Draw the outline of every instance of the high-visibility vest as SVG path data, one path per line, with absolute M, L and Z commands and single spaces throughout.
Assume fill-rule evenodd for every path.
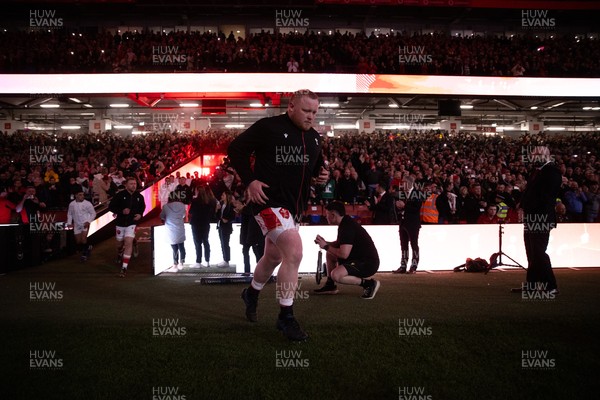
M 438 194 L 431 194 L 422 205 L 420 212 L 421 221 L 427 223 L 438 223 L 438 219 L 439 213 L 436 207 L 436 201 Z
M 502 202 L 501 202 L 497 204 L 498 210 L 496 215 L 501 219 L 506 219 L 508 215 L 509 208 L 506 203 Z

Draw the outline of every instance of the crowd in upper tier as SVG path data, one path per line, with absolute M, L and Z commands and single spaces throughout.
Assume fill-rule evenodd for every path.
M 341 32 L 272 33 L 264 32 L 237 37 L 233 33 L 185 32 L 160 33 L 148 32 L 135 32 L 84 34 L 63 29 L 46 31 L 14 31 L 0 32 L 0 73 L 115 73 L 138 72 L 261 72 L 356 73 L 448 75 L 556 77 L 600 77 L 600 40 L 592 37 L 556 34 L 543 39 L 531 33 L 509 37 L 493 36 L 453 36 L 447 33 L 413 34 L 399 32 L 383 35 Z
M 519 199 L 535 166 L 531 155 L 535 146 L 547 145 L 563 176 L 563 183 L 557 205 L 561 222 L 598 222 L 600 199 L 598 184 L 600 180 L 599 134 L 595 132 L 566 135 L 525 135 L 518 138 L 491 136 L 461 132 L 451 135 L 443 131 L 377 132 L 370 134 L 352 132 L 335 138 L 325 137 L 323 153 L 332 177 L 325 186 L 313 185 L 310 203 L 323 204 L 336 198 L 349 204 L 364 204 L 365 200 L 372 201 L 377 184 L 392 192 L 403 191 L 406 176 L 410 175 L 431 194 L 451 196 L 454 206 L 449 211 L 446 207 L 440 221 L 451 223 L 483 223 L 490 207 L 508 207 L 508 222 L 516 222 Z M 87 197 L 97 203 L 104 203 L 127 176 L 136 176 L 142 188 L 160 177 L 167 176 L 179 165 L 201 154 L 226 154 L 227 145 L 240 132 L 231 130 L 213 130 L 188 134 L 162 133 L 125 137 L 108 133 L 81 135 L 34 133 L 0 134 L 0 189 L 2 196 L 15 204 L 20 202 L 28 189 L 32 189 L 46 209 L 64 209 L 78 188 L 83 187 Z M 218 197 L 222 191 L 229 190 L 241 198 L 244 188 L 234 171 L 222 167 L 211 177 L 193 173 L 186 177 L 184 184 L 191 186 L 208 181 Z

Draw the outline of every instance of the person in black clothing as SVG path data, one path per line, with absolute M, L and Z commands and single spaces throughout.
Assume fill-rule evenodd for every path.
M 377 225 L 388 225 L 396 222 L 394 219 L 394 199 L 387 190 L 387 185 L 385 181 L 380 181 L 375 188 L 374 196 L 370 199 L 372 201 L 366 200 L 364 204 L 373 212 L 373 217 L 372 224 Z
M 437 197 L 436 202 L 436 207 L 438 211 L 438 224 L 447 224 L 453 221 L 455 210 L 456 204 L 455 200 L 456 196 L 452 192 L 453 188 L 453 184 L 449 182 L 444 183 L 444 184 L 442 193 Z M 454 211 L 451 205 L 454 204 Z
M 479 217 L 485 210 L 487 206 L 487 203 L 482 195 L 482 189 L 480 183 L 475 183 L 471 185 L 469 194 L 466 198 L 464 203 L 464 207 L 463 211 L 466 218 L 466 222 L 469 224 L 476 224 Z
M 221 200 L 217 205 L 217 211 L 218 219 L 217 224 L 223 257 L 224 261 L 218 264 L 217 267 L 222 268 L 228 268 L 230 259 L 230 237 L 233 230 L 233 221 L 235 217 L 235 213 L 233 201 L 233 196 L 231 192 L 226 191 L 221 194 Z
M 258 262 L 251 285 L 241 293 L 246 307 L 246 318 L 253 322 L 257 321 L 256 309 L 260 292 L 279 263 L 277 297 L 281 306 L 277 326 L 289 340 L 303 341 L 309 336 L 302 330 L 293 313 L 293 302 L 298 280 L 298 270 L 302 257 L 302 243 L 296 224 L 300 220 L 309 200 L 311 179 L 315 177 L 318 184 L 324 184 L 330 175 L 323 167 L 324 163 L 321 151 L 322 138 L 313 127 L 319 104 L 318 95 L 308 90 L 300 90 L 291 95 L 286 114 L 261 119 L 232 141 L 228 149 L 228 155 L 232 165 L 248 190 L 248 198 L 251 203 L 253 213 L 265 237 L 264 255 Z M 255 157 L 254 167 L 250 168 L 252 153 Z
M 526 291 L 543 291 L 553 294 L 558 294 L 558 289 L 550 259 L 546 251 L 549 240 L 550 232 L 556 225 L 556 216 L 555 207 L 562 180 L 562 174 L 555 164 L 547 146 L 536 146 L 531 155 L 538 167 L 531 176 L 522 197 L 520 205 L 524 213 L 524 241 L 528 264 L 526 279 L 528 283 L 520 288 L 512 290 L 517 292 Z
M 124 277 L 127 271 L 133 248 L 133 242 L 135 238 L 136 225 L 138 224 L 142 217 L 146 206 L 144 198 L 137 190 L 137 180 L 133 177 L 128 177 L 125 182 L 125 190 L 118 191 L 113 197 L 110 202 L 109 209 L 116 218 L 116 235 L 118 256 L 117 261 L 122 264 L 121 269 L 120 276 Z
M 337 199 L 345 203 L 354 204 L 355 200 L 358 195 L 358 184 L 356 180 L 351 176 L 351 171 L 348 169 L 344 169 L 344 175 L 340 179 L 337 186 Z
M 208 185 L 199 184 L 196 188 L 196 197 L 192 199 L 189 211 L 189 217 L 196 253 L 196 262 L 192 267 L 197 268 L 202 266 L 206 267 L 210 267 L 210 260 L 211 250 L 209 242 L 210 223 L 216 214 L 217 201 Z M 202 253 L 204 245 L 204 256 L 205 264 L 202 264 Z
M 186 184 L 186 178 L 182 176 L 183 177 L 179 177 L 178 182 L 179 182 L 177 186 L 175 187 L 174 191 L 178 194 L 179 198 L 178 200 L 185 204 L 190 204 L 191 202 L 192 196 L 192 192 L 190 186 Z
M 315 290 L 315 294 L 334 294 L 338 292 L 335 282 L 350 285 L 360 285 L 364 290 L 362 299 L 373 299 L 380 286 L 380 282 L 374 279 L 365 279 L 373 276 L 377 272 L 380 262 L 377 250 L 371 237 L 363 227 L 349 216 L 345 215 L 345 205 L 337 200 L 326 206 L 328 223 L 338 226 L 338 233 L 336 241 L 328 242 L 318 234 L 314 242 L 322 249 L 326 251 L 327 281 L 323 287 Z
M 251 271 L 250 258 L 250 249 L 252 249 L 258 263 L 264 252 L 264 238 L 261 229 L 251 212 L 251 208 L 240 201 L 236 208 L 236 212 L 240 214 L 241 218 L 240 239 L 240 243 L 242 246 L 242 252 L 244 263 L 244 274 L 249 275 Z
M 399 232 L 401 248 L 401 262 L 400 267 L 393 273 L 415 273 L 417 269 L 419 261 L 419 234 L 421 227 L 420 211 L 424 199 L 428 197 L 428 194 L 414 188 L 414 177 L 410 175 L 405 178 L 403 185 L 399 191 L 399 199 L 395 203 L 399 216 Z M 407 271 L 408 260 L 409 256 L 409 243 L 412 251 L 411 269 Z

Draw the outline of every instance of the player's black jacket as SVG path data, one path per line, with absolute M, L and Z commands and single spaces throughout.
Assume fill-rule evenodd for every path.
M 562 180 L 562 176 L 560 171 L 554 163 L 549 162 L 536 171 L 531 176 L 524 192 L 523 193 L 520 204 L 526 215 L 535 215 L 543 220 L 529 218 L 525 221 L 534 222 L 540 222 L 555 223 L 556 219 L 555 206 L 557 197 L 559 197 L 560 187 Z
M 287 114 L 265 118 L 258 121 L 232 141 L 228 150 L 228 155 L 233 166 L 246 186 L 254 180 L 259 180 L 270 186 L 263 189 L 268 198 L 267 204 L 261 207 L 255 206 L 253 212 L 257 213 L 262 209 L 269 207 L 283 207 L 289 210 L 293 215 L 297 216 L 305 210 L 308 200 L 311 177 L 315 177 L 319 175 L 320 168 L 323 164 L 321 149 L 322 138 L 316 130 L 303 131 L 295 125 Z M 250 156 L 253 152 L 256 159 L 253 172 L 250 166 Z
M 145 202 L 143 196 L 137 191 L 131 194 L 126 190 L 121 190 L 113 196 L 110 202 L 109 209 L 111 212 L 117 215 L 116 220 L 116 226 L 127 227 L 125 226 L 136 225 L 139 221 L 134 221 L 134 216 L 137 214 L 143 215 L 145 208 Z M 123 210 L 127 208 L 131 209 L 128 215 L 123 215 Z

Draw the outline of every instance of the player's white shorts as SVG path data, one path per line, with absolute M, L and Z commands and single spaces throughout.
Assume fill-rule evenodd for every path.
M 88 233 L 89 227 L 87 228 L 84 227 L 84 224 L 78 224 L 74 223 L 73 226 L 73 230 L 74 234 Z
M 117 226 L 116 229 L 116 240 L 119 241 L 123 241 L 124 237 L 128 237 L 135 238 L 136 229 L 136 225 L 129 225 L 131 226 L 123 227 Z
M 293 229 L 297 230 L 298 228 L 295 223 L 292 215 L 286 208 L 266 208 L 256 215 L 255 219 L 260 227 L 263 234 L 274 242 L 275 242 L 281 233 L 287 230 Z

